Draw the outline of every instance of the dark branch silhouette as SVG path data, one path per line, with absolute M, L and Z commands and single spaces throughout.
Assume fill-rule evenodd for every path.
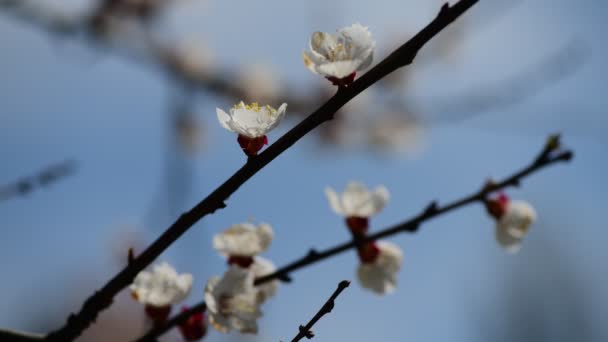
M 323 305 L 321 308 L 308 323 L 304 326 L 300 325 L 298 334 L 292 339 L 292 342 L 297 342 L 304 338 L 310 339 L 314 337 L 314 334 L 311 329 L 314 325 L 319 320 L 326 314 L 330 313 L 334 307 L 334 301 L 341 293 L 345 289 L 350 285 L 350 281 L 344 280 L 339 283 L 337 288 L 327 301 Z
M 43 169 L 36 174 L 31 176 L 24 177 L 11 184 L 0 186 L 0 202 L 19 196 L 23 196 L 28 194 L 38 188 L 46 186 L 73 174 L 76 169 L 76 162 L 72 160 L 67 160 L 60 163 L 48 166 Z
M 256 157 L 249 158 L 244 166 L 242 167 L 220 186 L 188 212 L 183 213 L 162 235 L 128 265 L 85 301 L 80 311 L 69 316 L 65 325 L 47 335 L 48 341 L 72 341 L 93 323 L 100 312 L 110 306 L 115 295 L 132 282 L 135 276 L 153 261 L 185 232 L 203 217 L 225 207 L 225 200 L 260 170 L 303 137 L 321 124 L 332 119 L 336 111 L 357 95 L 387 75 L 399 68 L 411 64 L 420 49 L 432 38 L 475 4 L 479 0 L 461 0 L 451 6 L 447 3 L 443 5 L 437 17 L 407 42 L 349 86 L 340 88 L 337 93 L 324 104 Z
M 417 233 L 421 223 L 454 210 L 475 203 L 483 203 L 488 195 L 496 191 L 509 187 L 518 187 L 524 178 L 544 168 L 557 163 L 570 161 L 573 157 L 573 152 L 569 150 L 560 151 L 560 142 L 559 135 L 553 135 L 548 138 L 546 143 L 541 151 L 529 165 L 500 181 L 487 182 L 480 190 L 441 207 L 436 201 L 431 202 L 420 214 L 408 220 L 394 226 L 386 228 L 357 241 L 353 240 L 340 244 L 322 251 L 310 250 L 307 255 L 285 266 L 270 274 L 255 279 L 255 286 L 277 279 L 287 282 L 291 281 L 290 273 L 297 270 L 337 255 L 338 254 L 355 248 L 362 244 L 401 233 Z M 202 301 L 190 310 L 180 313 L 175 319 L 181 322 L 191 315 L 197 312 L 196 308 L 205 307 Z M 167 331 L 173 326 L 163 325 L 161 334 Z M 152 335 L 157 338 L 160 334 Z M 151 335 L 152 331 L 146 335 Z

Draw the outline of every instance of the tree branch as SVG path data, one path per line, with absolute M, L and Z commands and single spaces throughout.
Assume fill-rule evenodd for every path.
M 397 69 L 411 63 L 420 49 L 432 38 L 475 4 L 479 0 L 461 0 L 452 6 L 445 4 L 441 9 L 437 17 L 410 40 L 404 44 L 347 88 L 340 88 L 338 92 L 324 104 L 256 157 L 248 159 L 245 165 L 238 170 L 226 181 L 189 211 L 182 214 L 163 234 L 121 271 L 105 284 L 102 288 L 87 299 L 78 313 L 70 315 L 65 325 L 47 335 L 48 341 L 72 341 L 82 333 L 97 317 L 98 313 L 107 308 L 112 302 L 114 296 L 133 281 L 134 277 L 154 260 L 185 232 L 203 217 L 225 207 L 224 201 L 261 169 L 315 128 L 324 122 L 332 119 L 336 111 L 357 95 L 385 76 Z
M 421 223 L 459 208 L 478 202 L 483 202 L 488 195 L 498 190 L 513 186 L 519 186 L 524 178 L 539 170 L 556 163 L 570 161 L 574 155 L 571 150 L 558 151 L 560 143 L 558 134 L 548 138 L 544 147 L 530 164 L 501 181 L 488 183 L 480 190 L 441 207 L 434 200 L 418 215 L 392 227 L 386 228 L 357 241 L 353 240 L 332 247 L 320 252 L 312 249 L 303 257 L 285 266 L 270 274 L 255 279 L 255 286 L 277 279 L 290 279 L 289 274 L 294 271 L 324 260 L 368 242 L 405 232 L 412 233 L 417 232 Z M 175 319 L 181 322 L 185 320 L 191 315 L 197 312 L 197 308 L 205 305 L 202 301 L 190 310 L 180 313 Z M 167 324 L 159 334 L 153 336 L 157 337 L 177 324 L 171 325 Z M 152 338 L 144 341 L 153 341 Z M 146 336 L 151 335 L 149 332 Z
M 498 190 L 513 186 L 519 186 L 523 178 L 547 166 L 560 162 L 570 161 L 573 156 L 573 152 L 569 150 L 554 153 L 559 145 L 559 136 L 551 136 L 538 156 L 526 167 L 501 181 L 488 183 L 480 190 L 441 207 L 433 200 L 420 214 L 404 222 L 369 235 L 360 241 L 352 240 L 327 249 L 323 251 L 312 250 L 305 256 L 279 269 L 273 273 L 257 278 L 254 284 L 259 285 L 275 279 L 288 276 L 291 272 L 357 247 L 359 245 L 404 232 L 415 233 L 423 222 L 470 204 L 484 201 L 487 195 Z
M 334 292 L 321 308 L 308 323 L 304 326 L 299 325 L 299 331 L 297 335 L 292 339 L 292 342 L 297 342 L 304 338 L 310 339 L 314 337 L 314 334 L 311 330 L 314 325 L 319 320 L 326 314 L 330 313 L 334 307 L 334 301 L 341 293 L 345 289 L 350 285 L 350 281 L 344 280 L 339 283 L 337 288 Z

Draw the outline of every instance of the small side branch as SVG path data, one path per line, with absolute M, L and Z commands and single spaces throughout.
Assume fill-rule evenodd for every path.
M 341 293 L 345 289 L 350 285 L 350 281 L 344 280 L 339 283 L 337 288 L 334 292 L 321 308 L 309 322 L 304 326 L 300 325 L 298 334 L 292 339 L 292 342 L 297 342 L 304 338 L 310 339 L 314 337 L 314 334 L 311 329 L 314 325 L 318 321 L 326 314 L 330 313 L 334 307 L 334 301 Z

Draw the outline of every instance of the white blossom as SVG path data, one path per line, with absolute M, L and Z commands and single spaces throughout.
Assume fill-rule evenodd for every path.
M 386 187 L 382 186 L 378 186 L 372 191 L 368 190 L 363 184 L 352 180 L 347 186 L 343 193 L 339 195 L 336 191 L 329 187 L 325 188 L 325 192 L 331 207 L 337 214 L 347 217 L 357 217 L 368 218 L 376 214 L 382 210 L 387 203 L 390 197 L 389 193 Z
M 253 274 L 250 270 L 233 265 L 225 273 L 222 278 L 216 277 L 211 278 L 206 285 L 204 297 L 207 308 L 209 321 L 216 330 L 223 332 L 228 332 L 231 330 L 236 330 L 242 333 L 257 333 L 257 319 L 262 315 L 259 309 L 258 291 L 253 287 Z
M 270 260 L 257 256 L 256 256 L 253 263 L 251 264 L 250 268 L 255 278 L 256 278 L 268 275 L 276 271 L 276 267 Z M 259 303 L 261 304 L 271 297 L 275 295 L 277 291 L 279 283 L 277 280 L 271 280 L 267 282 L 256 286 L 258 293 L 257 298 Z
M 313 72 L 329 78 L 343 79 L 358 71 L 366 69 L 372 63 L 375 43 L 372 39 L 368 28 L 358 23 L 338 30 L 336 34 L 332 34 L 318 31 L 313 33 L 310 40 L 310 52 L 304 52 L 303 57 L 306 67 Z
M 169 264 L 165 262 L 154 266 L 151 272 L 147 271 L 141 271 L 135 278 L 133 283 L 130 288 L 133 297 L 143 304 L 158 307 L 166 307 L 178 303 L 187 297 L 192 287 L 193 277 L 190 273 L 178 274 L 174 268 Z
M 277 126 L 285 114 L 286 110 L 287 104 L 283 103 L 277 110 L 268 105 L 262 106 L 255 102 L 249 105 L 242 102 L 236 105 L 227 113 L 221 109 L 217 108 L 216 110 L 219 122 L 226 129 L 232 132 L 251 138 L 256 138 L 264 136 L 270 131 Z
M 398 246 L 388 242 L 378 241 L 375 246 L 380 250 L 375 260 L 370 263 L 361 263 L 358 268 L 358 277 L 362 287 L 369 289 L 378 294 L 389 294 L 395 290 L 397 281 L 396 277 L 401 265 L 403 257 L 401 249 Z
M 523 201 L 512 201 L 510 200 L 505 204 L 504 211 L 497 221 L 496 226 L 496 238 L 498 242 L 508 253 L 517 253 L 521 247 L 522 240 L 529 230 L 530 225 L 536 220 L 536 213 L 532 206 L 528 203 Z
M 226 230 L 214 236 L 213 241 L 213 247 L 224 256 L 235 256 L 252 257 L 266 250 L 269 246 L 273 238 L 273 232 L 272 228 L 269 224 L 263 223 L 257 225 L 248 222 L 233 225 Z

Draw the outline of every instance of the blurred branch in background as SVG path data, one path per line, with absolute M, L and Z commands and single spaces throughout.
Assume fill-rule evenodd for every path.
M 19 196 L 24 196 L 40 188 L 48 186 L 75 173 L 77 163 L 73 160 L 67 160 L 59 163 L 51 165 L 43 169 L 34 175 L 24 177 L 15 182 L 6 185 L 0 186 L 0 202 Z
M 264 65 L 252 65 L 236 72 L 228 66 L 217 64 L 209 48 L 194 44 L 164 42 L 152 32 L 151 26 L 169 4 L 163 1 L 102 0 L 89 14 L 69 15 L 58 5 L 44 5 L 34 1 L 0 0 L 0 6 L 18 18 L 64 38 L 70 37 L 80 39 L 92 46 L 152 67 L 164 74 L 180 91 L 193 92 L 204 91 L 238 100 L 272 103 L 287 102 L 291 113 L 306 114 L 307 110 L 321 104 L 322 100 L 331 96 L 330 90 L 323 86 L 308 94 L 282 83 L 275 71 Z M 425 124 L 460 121 L 489 111 L 523 102 L 538 92 L 568 77 L 584 63 L 588 51 L 582 42 L 573 42 L 513 75 L 506 75 L 502 81 L 491 82 L 454 96 L 435 94 L 413 98 L 405 95 L 410 85 L 408 70 L 400 70 L 381 82 L 382 90 L 370 92 L 381 99 L 372 99 L 366 104 L 345 107 L 343 111 L 354 111 L 356 115 L 344 116 L 323 126 L 317 135 L 323 143 L 359 149 L 365 147 L 392 152 L 419 151 L 417 143 L 422 139 Z M 464 28 L 461 23 L 450 28 L 441 42 L 436 42 L 420 60 L 422 67 L 445 61 L 445 54 L 461 46 Z M 502 2 L 486 8 L 474 23 L 474 32 L 479 32 L 525 0 Z M 190 133 L 191 129 L 183 125 L 188 123 L 183 121 L 176 134 Z M 390 127 L 393 134 L 383 134 L 383 128 Z M 369 116 L 377 121 L 376 125 L 369 125 Z M 187 143 L 183 146 L 187 150 L 192 146 Z M 378 102 L 389 104 L 369 106 Z M 401 136 L 407 137 L 402 139 L 394 139 Z
M 573 74 L 582 67 L 591 55 L 590 47 L 581 39 L 572 39 L 555 51 L 546 55 L 538 61 L 522 69 L 515 74 L 508 76 L 500 81 L 473 87 L 451 98 L 436 96 L 431 97 L 436 105 L 429 111 L 435 113 L 451 113 L 449 117 L 445 115 L 428 119 L 441 122 L 458 122 L 483 113 L 520 104 L 542 91 Z

